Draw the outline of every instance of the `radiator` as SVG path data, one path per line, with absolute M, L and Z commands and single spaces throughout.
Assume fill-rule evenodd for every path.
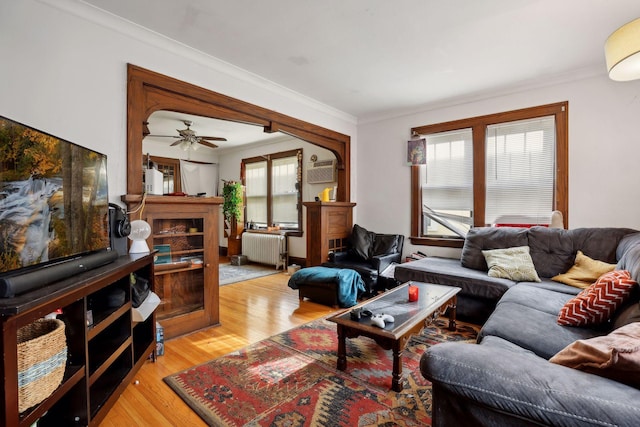
M 249 261 L 265 264 L 275 265 L 277 270 L 281 265 L 284 271 L 286 267 L 287 257 L 287 243 L 285 235 L 266 234 L 246 232 L 242 234 L 242 254 L 246 255 Z

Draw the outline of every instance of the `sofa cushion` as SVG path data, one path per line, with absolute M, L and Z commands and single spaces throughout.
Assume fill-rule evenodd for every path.
M 565 272 L 574 264 L 575 256 L 575 252 L 573 242 L 569 230 L 559 229 L 553 229 L 537 226 L 529 229 L 528 236 L 528 244 L 530 248 L 530 254 L 539 276 L 549 278 L 561 273 Z
M 640 245 L 633 245 L 628 248 L 623 254 L 622 258 L 618 262 L 616 266 L 616 270 L 625 270 L 630 272 L 631 278 L 635 280 L 640 282 Z
M 595 260 L 585 255 L 582 251 L 578 250 L 575 261 L 575 264 L 566 272 L 552 277 L 552 280 L 567 284 L 568 285 L 584 289 L 591 285 L 602 275 L 613 270 L 617 266 L 614 264 L 607 263 L 597 260 Z
M 640 244 L 640 232 L 634 232 L 625 235 L 620 241 L 616 249 L 616 259 L 621 260 L 625 253 L 631 248 L 636 245 Z
M 601 228 L 580 228 L 569 230 L 574 244 L 574 252 L 580 250 L 589 257 L 609 263 L 617 263 L 616 252 L 619 242 L 626 236 L 637 231 L 632 229 L 611 227 Z
M 491 277 L 508 279 L 518 281 L 541 282 L 537 274 L 530 255 L 528 246 L 521 246 L 511 248 L 487 250 L 482 251 L 489 269 L 488 274 Z
M 598 375 L 640 388 L 640 323 L 635 322 L 624 326 L 611 332 L 607 335 L 584 340 L 577 340 L 566 347 L 551 358 L 550 362 Z
M 497 301 L 508 289 L 516 283 L 512 280 L 489 277 L 486 272 L 462 267 L 459 260 L 436 257 L 428 257 L 396 266 L 394 275 L 397 280 L 405 282 L 410 280 L 431 283 L 460 287 L 462 291 L 457 295 L 472 295 L 476 297 Z
M 595 283 L 570 300 L 563 306 L 558 314 L 557 324 L 568 326 L 581 326 L 599 324 L 608 321 L 616 311 L 631 294 L 631 293 L 638 284 L 630 278 L 629 272 L 622 270 L 617 270 L 603 274 Z
M 498 306 L 506 302 L 516 303 L 522 306 L 547 313 L 553 316 L 557 316 L 558 310 L 569 300 L 576 295 L 560 292 L 551 292 L 541 285 L 548 283 L 556 284 L 548 279 L 544 279 L 540 284 L 536 283 L 520 283 L 515 286 L 500 299 Z M 570 288 L 579 291 L 577 288 L 572 287 Z M 568 286 L 566 285 L 557 284 L 561 286 Z
M 585 339 L 605 334 L 609 331 L 603 328 L 591 327 L 574 328 L 558 325 L 556 321 L 557 315 L 549 313 L 549 306 L 544 311 L 523 305 L 518 302 L 500 301 L 495 310 L 483 326 L 478 337 L 479 343 L 487 336 L 496 336 L 511 342 L 544 358 L 548 359 L 572 342 L 578 339 Z M 521 286 L 517 284 L 505 296 Z
M 528 230 L 524 228 L 500 227 L 479 227 L 470 229 L 466 237 L 462 251 L 460 260 L 463 267 L 484 271 L 488 270 L 487 264 L 482 252 L 484 250 L 508 248 L 528 245 L 527 234 Z
M 497 340 L 488 340 L 480 345 L 456 343 L 444 343 L 427 348 L 420 361 L 420 369 L 424 377 L 433 382 L 434 394 L 433 411 L 441 417 L 434 425 L 537 426 L 611 426 L 628 427 L 637 426 L 640 415 L 640 390 L 597 376 L 551 363 L 526 351 L 521 351 Z M 439 412 L 441 400 L 455 403 L 460 410 L 455 418 L 447 418 L 448 413 Z M 481 418 L 469 421 L 467 414 L 478 407 L 494 410 Z

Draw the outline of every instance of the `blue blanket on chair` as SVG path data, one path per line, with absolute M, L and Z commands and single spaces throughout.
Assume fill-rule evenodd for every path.
M 351 307 L 357 304 L 357 298 L 359 293 L 365 291 L 364 283 L 359 273 L 354 270 L 323 267 L 311 267 L 298 270 L 291 276 L 288 282 L 288 286 L 293 289 L 298 289 L 298 284 L 317 283 L 325 283 L 332 282 L 338 284 L 338 301 L 341 307 Z

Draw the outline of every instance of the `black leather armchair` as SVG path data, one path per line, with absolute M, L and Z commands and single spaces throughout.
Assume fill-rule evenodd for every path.
M 392 263 L 400 263 L 402 255 L 404 236 L 399 234 L 380 234 L 369 231 L 355 224 L 348 242 L 348 250 L 341 252 L 330 253 L 329 262 L 322 264 L 326 267 L 353 269 L 359 273 L 364 281 L 369 295 L 374 295 L 378 292 L 395 285 L 395 280 L 388 281 L 379 280 L 379 275 Z

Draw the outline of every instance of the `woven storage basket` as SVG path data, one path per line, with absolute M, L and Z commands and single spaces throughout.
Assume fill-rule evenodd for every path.
M 18 343 L 17 347 L 18 381 L 18 406 L 21 413 L 44 400 L 52 394 L 61 383 L 64 375 L 67 356 L 67 351 L 64 322 L 57 319 L 40 319 L 19 329 L 17 333 Z

